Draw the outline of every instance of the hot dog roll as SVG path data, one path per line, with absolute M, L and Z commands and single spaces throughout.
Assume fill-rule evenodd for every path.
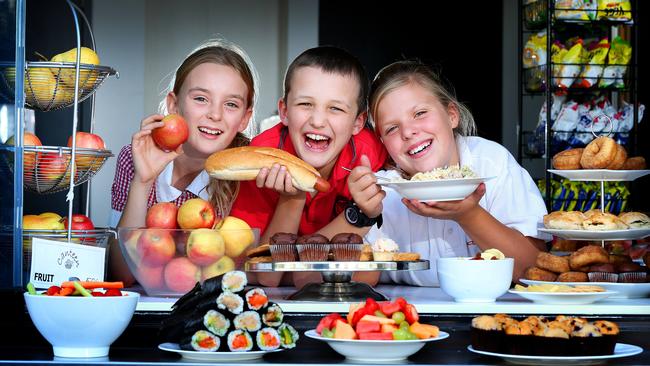
M 211 177 L 226 180 L 255 180 L 260 170 L 265 167 L 270 169 L 275 163 L 286 167 L 291 176 L 294 187 L 303 191 L 312 192 L 327 192 L 330 188 L 330 184 L 320 176 L 319 172 L 309 164 L 295 156 L 282 150 L 268 147 L 247 146 L 222 150 L 213 154 L 206 160 L 205 169 Z

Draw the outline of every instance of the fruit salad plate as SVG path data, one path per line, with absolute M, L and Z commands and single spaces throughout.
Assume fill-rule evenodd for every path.
M 377 362 L 400 361 L 414 354 L 424 347 L 427 343 L 442 340 L 450 336 L 447 332 L 440 331 L 439 336 L 435 338 L 412 340 L 354 340 L 329 338 L 320 336 L 315 329 L 304 332 L 307 337 L 328 343 L 329 346 L 337 352 L 350 360 L 366 362 Z
M 161 350 L 180 354 L 184 360 L 215 362 L 223 362 L 236 361 L 260 359 L 267 353 L 273 353 L 282 351 L 285 349 L 279 349 L 271 351 L 258 351 L 236 352 L 204 352 L 183 350 L 177 343 L 162 343 L 157 347 Z
M 403 197 L 409 199 L 415 199 L 424 202 L 428 202 L 462 200 L 474 192 L 480 183 L 488 181 L 495 177 L 486 177 L 484 178 L 470 178 L 444 179 L 425 181 L 378 181 L 377 184 L 386 187 L 391 188 L 398 192 Z
M 643 352 L 643 348 L 633 345 L 621 343 L 617 343 L 613 355 L 587 356 L 542 356 L 520 355 L 497 353 L 479 350 L 474 349 L 470 344 L 467 349 L 471 352 L 483 355 L 499 357 L 506 361 L 514 364 L 527 365 L 592 365 L 604 363 L 606 360 L 611 359 L 633 356 Z
M 599 286 L 608 291 L 617 292 L 607 299 L 634 298 L 643 298 L 650 295 L 650 283 L 624 283 L 602 282 L 554 282 L 530 280 L 526 279 L 521 279 L 520 282 L 530 285 L 550 284 L 567 285 L 586 285 L 584 284 Z

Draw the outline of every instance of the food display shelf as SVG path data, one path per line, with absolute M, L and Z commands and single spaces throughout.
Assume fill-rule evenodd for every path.
M 287 297 L 288 300 L 313 301 L 362 301 L 369 297 L 380 301 L 389 300 L 387 297 L 366 284 L 352 281 L 353 272 L 364 271 L 405 271 L 425 270 L 429 269 L 429 260 L 420 260 L 418 261 L 406 261 L 392 262 L 376 261 L 342 262 L 336 261 L 314 262 L 300 262 L 246 263 L 245 270 L 252 272 L 320 272 L 323 280 L 321 283 L 311 283 L 306 285 L 301 289 Z

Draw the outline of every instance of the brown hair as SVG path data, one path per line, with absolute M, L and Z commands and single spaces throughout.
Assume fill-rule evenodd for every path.
M 434 72 L 429 66 L 417 61 L 400 61 L 391 64 L 380 70 L 374 79 L 370 89 L 369 104 L 370 118 L 373 125 L 376 117 L 379 103 L 387 94 L 402 86 L 412 83 L 416 83 L 431 92 L 446 109 L 451 105 L 455 106 L 458 111 L 459 119 L 458 125 L 454 130 L 454 134 L 462 136 L 470 136 L 476 134 L 476 127 L 474 119 L 468 108 L 463 104 L 458 101 L 453 90 L 450 90 L 443 85 L 439 75 Z
M 199 65 L 206 63 L 212 63 L 231 67 L 237 71 L 248 88 L 247 106 L 253 110 L 257 99 L 257 93 L 258 77 L 250 59 L 242 49 L 236 45 L 222 40 L 209 40 L 198 47 L 189 55 L 185 59 L 177 69 L 168 89 L 178 95 L 183 84 L 190 72 Z M 211 177 L 206 189 L 210 197 L 209 201 L 223 218 L 228 214 L 239 189 L 239 182 L 233 181 L 219 180 Z M 228 147 L 230 148 L 249 145 L 250 140 L 244 133 L 238 132 Z M 163 99 L 160 106 L 161 113 L 166 114 L 166 105 Z M 254 113 L 251 113 L 251 120 L 254 120 Z M 249 127 L 254 124 L 250 123 Z
M 340 48 L 331 46 L 321 46 L 306 50 L 292 61 L 287 70 L 284 80 L 284 91 L 283 98 L 286 103 L 291 87 L 291 82 L 294 74 L 299 68 L 306 67 L 316 67 L 328 73 L 334 73 L 347 76 L 351 76 L 357 80 L 359 85 L 359 92 L 357 100 L 357 116 L 367 110 L 368 77 L 364 67 L 358 59 L 348 52 Z

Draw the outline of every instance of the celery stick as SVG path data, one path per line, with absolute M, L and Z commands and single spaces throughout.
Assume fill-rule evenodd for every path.
M 88 297 L 92 297 L 91 293 L 82 286 L 78 281 L 74 281 L 73 284 L 75 288 L 75 290 L 79 292 L 82 296 Z
M 27 285 L 27 290 L 30 295 L 35 295 L 37 294 L 34 286 L 30 281 Z

